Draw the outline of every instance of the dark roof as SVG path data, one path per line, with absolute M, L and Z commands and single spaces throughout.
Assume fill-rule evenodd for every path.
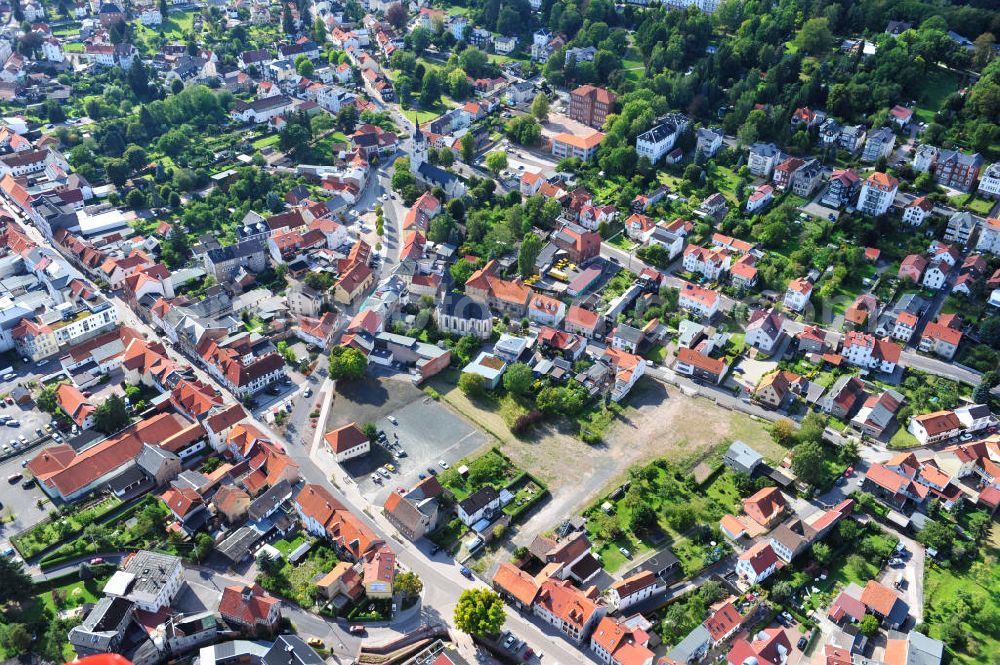
M 425 162 L 420 165 L 418 171 L 423 178 L 429 183 L 444 186 L 445 184 L 460 180 L 458 176 L 434 165 Z
M 279 635 L 262 660 L 263 665 L 325 665 L 325 661 L 300 637 L 296 635 Z
M 650 571 L 657 575 L 660 575 L 677 567 L 680 561 L 676 555 L 668 548 L 664 548 L 643 562 L 626 573 L 622 579 L 626 579 L 643 572 Z
M 458 292 L 450 292 L 443 297 L 440 306 L 441 313 L 446 315 L 458 317 L 467 320 L 487 320 L 491 319 L 491 314 L 487 305 Z
M 248 518 L 255 521 L 262 519 L 272 512 L 285 500 L 291 496 L 291 487 L 287 480 L 282 480 L 270 488 L 250 504 L 248 510 Z
M 259 253 L 263 255 L 265 249 L 259 240 L 250 240 L 209 250 L 207 254 L 209 260 L 214 263 L 218 263 L 253 255 Z
M 492 485 L 485 485 L 464 500 L 459 503 L 460 507 L 468 514 L 474 514 L 483 508 L 499 498 L 499 493 Z

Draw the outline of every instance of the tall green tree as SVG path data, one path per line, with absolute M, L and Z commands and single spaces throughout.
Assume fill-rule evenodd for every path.
M 824 464 L 825 456 L 821 444 L 811 441 L 806 441 L 795 446 L 792 452 L 792 470 L 801 481 L 814 486 L 819 484 L 824 476 Z
M 518 270 L 522 277 L 527 278 L 536 273 L 536 268 L 535 263 L 542 249 L 542 240 L 534 233 L 530 231 L 524 235 L 518 255 Z
M 539 92 L 534 99 L 531 106 L 531 112 L 534 117 L 540 121 L 545 122 L 548 118 L 550 106 L 547 96 L 543 93 Z
M 359 351 L 351 347 L 340 346 L 335 348 L 331 353 L 329 363 L 329 375 L 332 380 L 355 380 L 364 376 L 367 368 L 367 358 Z
M 503 601 L 498 594 L 489 589 L 480 587 L 463 591 L 454 612 L 454 619 L 456 627 L 467 634 L 478 636 L 495 636 L 499 633 L 506 619 Z
M 461 138 L 461 148 L 462 160 L 467 164 L 472 164 L 475 158 L 476 148 L 476 143 L 473 134 L 470 132 Z
M 118 431 L 124 427 L 129 423 L 129 417 L 127 409 L 123 399 L 118 394 L 112 394 L 97 406 L 94 415 L 94 428 L 106 434 L 110 434 Z
M 16 602 L 26 600 L 34 594 L 34 585 L 30 576 L 24 568 L 23 562 L 7 557 L 1 557 L 0 562 L 0 579 L 4 580 L 0 587 L 0 606 L 12 601 Z

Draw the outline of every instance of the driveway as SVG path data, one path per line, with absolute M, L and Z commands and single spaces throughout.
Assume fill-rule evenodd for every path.
M 909 608 L 909 614 L 914 620 L 914 625 L 922 623 L 923 619 L 924 595 L 924 572 L 926 560 L 926 550 L 920 543 L 901 533 L 883 526 L 884 529 L 896 537 L 903 543 L 905 548 L 904 555 L 908 556 L 903 567 L 887 567 L 878 580 L 886 586 L 892 589 L 897 581 L 901 581 L 901 586 L 897 591 Z

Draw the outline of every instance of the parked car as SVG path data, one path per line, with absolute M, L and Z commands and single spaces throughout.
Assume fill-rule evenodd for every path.
M 620 553 L 628 559 L 632 559 L 632 554 L 629 549 L 621 546 L 617 549 L 619 549 Z
M 467 567 L 463 565 L 460 569 L 461 574 L 469 579 L 472 579 L 473 577 L 472 571 Z
M 30 489 L 32 488 L 34 484 L 34 480 L 32 479 L 27 479 L 23 481 L 21 485 L 22 489 Z
M 350 625 L 349 632 L 358 635 L 364 635 L 366 632 L 366 628 L 362 625 L 358 624 Z
M 15 484 L 23 478 L 23 474 L 19 473 L 15 473 L 8 476 L 7 480 L 11 484 Z
M 807 645 L 808 643 L 808 638 L 805 636 L 800 637 L 800 638 L 797 643 L 797 647 L 800 651 L 804 649 Z
M 439 460 L 439 464 L 442 468 L 446 470 L 450 468 L 450 466 L 447 462 L 443 460 Z
M 387 416 L 387 420 L 394 426 L 398 426 L 398 421 L 395 416 L 389 415 L 391 416 Z
M 325 647 L 325 643 L 321 639 L 317 638 L 311 638 L 306 641 L 308 645 L 314 648 L 321 649 Z

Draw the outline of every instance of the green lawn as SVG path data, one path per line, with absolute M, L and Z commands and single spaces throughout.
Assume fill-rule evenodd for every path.
M 101 598 L 101 591 L 108 577 L 91 580 L 73 582 L 42 594 L 38 597 L 43 606 L 48 609 L 54 614 L 66 609 L 76 607 L 88 603 L 94 603 Z M 60 597 L 60 603 L 56 603 L 53 593 Z
M 918 445 L 918 442 L 916 438 L 902 427 L 900 427 L 891 438 L 888 445 L 889 449 L 900 449 L 912 447 Z
M 997 540 L 1000 536 L 1000 527 L 994 522 L 990 540 L 980 545 L 974 562 L 970 565 L 945 569 L 928 560 L 924 581 L 925 595 L 924 620 L 931 637 L 943 640 L 942 631 L 949 621 L 958 623 L 958 641 L 946 645 L 953 664 L 970 665 L 988 662 L 990 657 L 1000 652 L 1000 627 L 990 619 L 1000 613 L 1000 568 L 994 564 L 1000 552 L 997 548 Z
M 83 53 L 85 49 L 83 44 L 79 42 L 65 42 L 63 45 L 63 50 L 68 53 Z
M 989 214 L 996 202 L 977 198 L 975 198 L 964 205 L 965 208 L 981 216 L 985 216 Z
M 148 27 L 136 23 L 136 34 L 147 37 L 160 33 L 169 40 L 181 39 L 190 33 L 193 27 L 194 17 L 197 12 L 191 11 L 185 11 L 181 12 L 173 12 L 164 17 L 163 23 L 159 26 Z
M 290 541 L 283 538 L 278 540 L 273 543 L 274 547 L 283 554 L 283 556 L 287 558 L 293 551 L 305 542 L 305 536 L 300 533 Z
M 458 501 L 463 500 L 486 484 L 490 484 L 498 489 L 505 486 L 517 476 L 519 471 L 515 466 L 496 451 L 491 449 L 479 456 L 458 461 L 449 469 L 438 475 L 439 482 L 446 488 L 452 492 Z M 456 469 L 464 465 L 468 466 L 470 470 L 463 478 Z
M 943 68 L 939 68 L 926 75 L 922 87 L 923 92 L 919 100 L 915 113 L 916 118 L 920 121 L 929 123 L 933 122 L 934 116 L 942 107 L 948 96 L 959 89 L 959 80 L 956 74 Z
M 645 359 L 651 360 L 655 363 L 659 363 L 661 364 L 665 361 L 667 353 L 667 348 L 663 345 L 656 345 L 644 354 Z
M 627 237 L 624 232 L 621 232 L 607 240 L 608 243 L 625 251 L 631 251 L 636 248 L 637 244 Z
M 275 146 L 279 143 L 280 137 L 277 133 L 272 135 L 263 137 L 255 140 L 252 144 L 253 148 L 259 150 L 271 146 Z

